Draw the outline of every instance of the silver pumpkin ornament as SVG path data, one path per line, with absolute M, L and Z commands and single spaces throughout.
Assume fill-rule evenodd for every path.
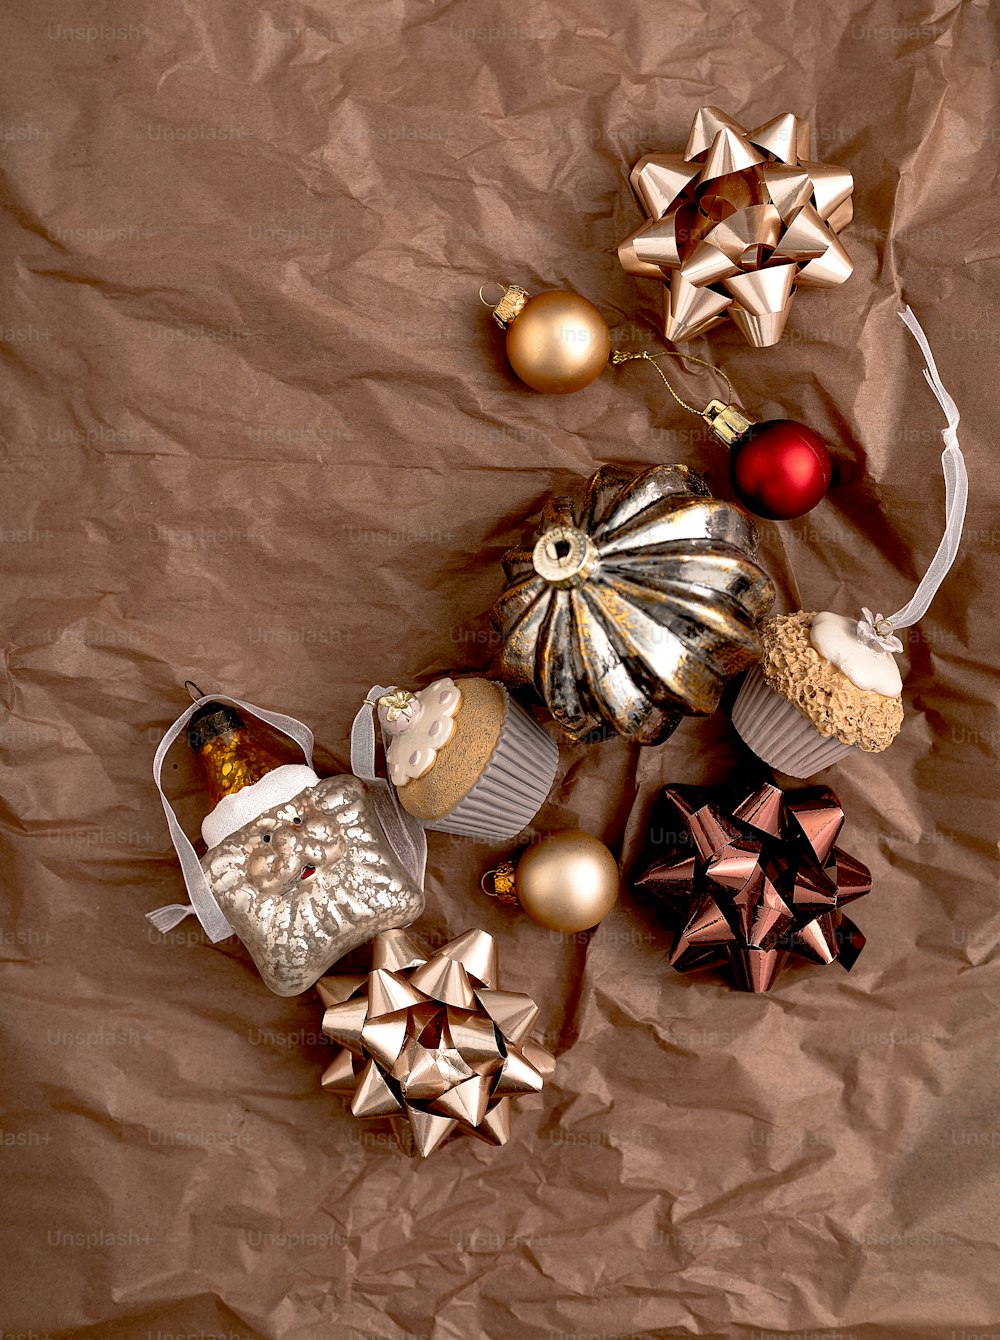
M 580 499 L 550 498 L 534 535 L 502 559 L 509 584 L 490 612 L 493 623 L 505 639 L 501 675 L 510 686 L 533 685 L 567 738 L 576 741 L 597 737 L 607 726 L 635 743 L 651 745 L 665 741 L 686 714 L 705 715 L 716 709 L 725 681 L 760 658 L 757 622 L 771 610 L 775 592 L 771 580 L 755 561 L 759 542 L 753 522 L 742 510 L 712 496 L 701 477 L 683 465 L 665 465 L 639 471 L 605 465 L 591 477 Z

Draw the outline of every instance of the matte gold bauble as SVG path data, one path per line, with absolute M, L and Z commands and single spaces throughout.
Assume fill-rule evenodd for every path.
M 610 333 L 606 322 L 596 307 L 580 295 L 567 291 L 551 291 L 529 297 L 522 288 L 510 287 L 494 311 L 497 322 L 507 331 L 506 350 L 511 366 L 519 378 L 534 389 L 550 394 L 566 394 L 583 389 L 596 379 L 608 362 L 611 350 Z
M 619 889 L 619 871 L 614 857 L 604 843 L 589 834 L 575 830 L 562 830 L 525 849 L 514 873 L 508 864 L 494 873 L 495 890 L 500 897 L 512 889 L 523 910 L 540 925 L 562 932 L 579 932 L 595 926 L 606 917 L 616 903 Z

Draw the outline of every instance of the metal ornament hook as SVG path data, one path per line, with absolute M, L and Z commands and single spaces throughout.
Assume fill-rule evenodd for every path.
M 497 867 L 484 873 L 480 881 L 480 886 L 486 895 L 503 903 L 512 904 L 518 904 L 515 886 L 515 868 L 513 863 L 509 861 L 501 861 Z M 492 884 L 492 888 L 488 886 L 488 882 Z
M 485 281 L 478 290 L 480 301 L 491 310 L 495 308 L 499 299 L 495 302 L 488 301 L 483 295 L 484 288 L 492 285 L 498 287 L 501 291 L 501 299 L 508 287 L 508 285 L 495 280 L 491 281 Z

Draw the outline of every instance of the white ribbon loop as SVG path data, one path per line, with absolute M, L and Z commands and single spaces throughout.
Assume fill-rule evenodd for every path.
M 897 314 L 914 336 L 926 360 L 924 376 L 947 417 L 947 426 L 941 431 L 945 446 L 941 459 L 945 483 L 945 530 L 939 546 L 926 572 L 911 598 L 900 610 L 884 619 L 879 615 L 875 618 L 881 626 L 874 629 L 875 634 L 891 637 L 893 630 L 912 626 L 925 614 L 958 553 L 966 513 L 968 494 L 968 475 L 957 437 L 960 414 L 955 401 L 943 385 L 926 337 L 911 309 L 907 306 Z
M 376 685 L 371 688 L 352 725 L 351 738 L 351 769 L 354 774 L 363 780 L 370 781 L 378 780 L 375 768 L 376 760 L 376 744 L 375 713 L 379 699 L 395 691 L 395 686 Z
M 162 766 L 168 751 L 198 709 L 205 704 L 217 701 L 233 705 L 260 719 L 291 738 L 302 748 L 307 764 L 312 766 L 313 733 L 304 724 L 289 716 L 260 709 L 253 705 L 222 694 L 201 696 L 188 707 L 166 732 L 155 753 L 153 764 L 153 778 L 163 806 L 170 834 L 181 868 L 190 903 L 168 905 L 147 913 L 147 917 L 162 934 L 169 931 L 188 915 L 196 914 L 212 944 L 235 934 L 210 890 L 196 852 L 180 825 L 161 785 Z
M 424 884 L 427 852 L 425 831 L 422 825 L 401 807 L 394 788 L 376 773 L 376 748 L 375 711 L 379 699 L 394 691 L 394 686 L 386 687 L 375 685 L 370 690 L 352 725 L 351 738 L 351 772 L 370 786 L 377 814 L 388 839 L 399 860 L 422 890 Z
M 162 765 L 169 750 L 199 707 L 212 701 L 233 705 L 291 738 L 302 749 L 307 765 L 311 767 L 314 740 L 313 731 L 291 716 L 260 709 L 254 705 L 222 694 L 212 694 L 197 698 L 168 729 L 155 752 L 152 774 L 167 818 L 167 822 L 191 903 L 166 905 L 145 915 L 162 934 L 168 932 L 187 916 L 195 914 L 213 944 L 235 933 L 211 892 L 195 849 L 180 825 L 161 785 Z M 376 814 L 396 857 L 422 890 L 424 882 L 426 859 L 426 835 L 420 823 L 400 808 L 393 788 L 375 775 L 375 733 L 372 707 L 362 707 L 353 725 L 351 741 L 352 772 L 369 785 Z M 373 702 L 388 690 L 374 687 L 368 697 Z

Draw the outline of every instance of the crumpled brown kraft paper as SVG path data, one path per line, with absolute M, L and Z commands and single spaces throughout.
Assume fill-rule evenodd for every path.
M 50 1 L 4 14 L 3 488 L 0 492 L 5 1031 L 1 1336 L 104 1339 L 598 1340 L 674 1336 L 966 1340 L 1000 1332 L 997 1274 L 997 716 L 995 374 L 998 347 L 996 26 L 986 3 L 717 4 L 495 3 L 133 4 Z M 537 998 L 558 1069 L 543 1095 L 522 1102 L 503 1150 L 461 1141 L 415 1166 L 318 1086 L 330 1053 L 316 999 L 270 996 L 236 940 L 212 948 L 192 920 L 160 937 L 143 914 L 183 894 L 149 767 L 157 738 L 185 704 L 185 678 L 300 717 L 316 729 L 323 771 L 345 764 L 350 720 L 369 685 L 495 668 L 499 650 L 485 613 L 501 587 L 500 558 L 550 491 L 568 492 L 600 463 L 686 462 L 729 498 L 725 450 L 641 368 L 610 369 L 582 394 L 546 399 L 515 382 L 477 287 L 488 278 L 579 290 L 603 309 L 618 347 L 653 347 L 661 288 L 623 274 L 615 244 L 642 220 L 626 176 L 641 154 L 682 144 L 695 109 L 711 102 L 753 124 L 787 109 L 814 119 L 818 155 L 856 174 L 855 220 L 842 237 L 858 268 L 844 288 L 802 294 L 780 345 L 756 352 L 726 328 L 692 346 L 725 366 L 753 416 L 801 418 L 831 442 L 839 477 L 827 501 L 801 522 L 762 526 L 764 559 L 786 608 L 893 609 L 910 595 L 941 535 L 940 417 L 896 308 L 911 302 L 958 404 L 973 491 L 963 555 L 925 620 L 907 635 L 904 731 L 885 756 L 859 756 L 828 774 L 849 815 L 842 841 L 872 868 L 876 888 L 856 914 L 869 942 L 855 969 L 790 968 L 766 998 L 670 972 L 665 928 L 630 891 L 593 935 L 558 937 L 482 897 L 477 883 L 495 848 L 433 834 L 422 939 L 432 945 L 479 924 L 498 937 L 504 982 Z M 722 711 L 643 753 L 617 742 L 565 749 L 558 783 L 534 830 L 586 827 L 635 862 L 660 784 L 716 782 L 753 766 Z M 166 773 L 189 833 L 202 817 L 199 786 L 181 747 Z M 702 372 L 684 385 L 707 400 L 718 388 Z

